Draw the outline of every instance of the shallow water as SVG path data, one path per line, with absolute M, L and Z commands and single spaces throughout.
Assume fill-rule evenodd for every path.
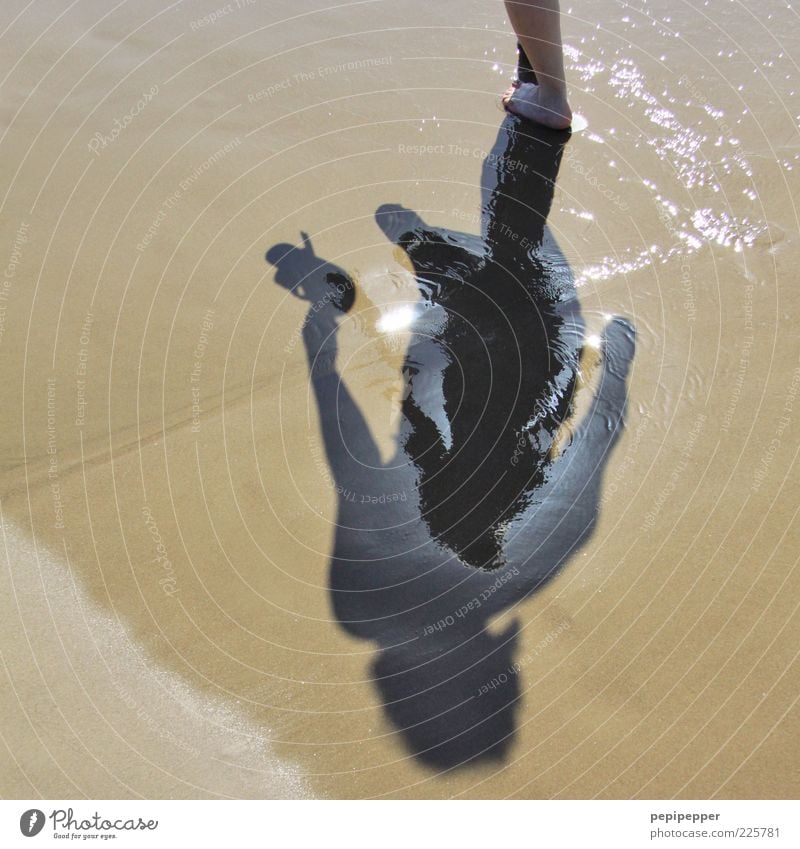
M 798 730 L 797 417 L 800 369 L 796 309 L 799 37 L 795 10 L 768 2 L 757 17 L 742 3 L 598 5 L 564 12 L 572 103 L 587 125 L 565 143 L 513 149 L 515 124 L 498 109 L 498 95 L 513 71 L 514 47 L 500 4 L 463 3 L 456 26 L 448 9 L 415 2 L 356 2 L 331 9 L 277 2 L 219 6 L 74 4 L 54 14 L 8 2 L 2 14 L 5 273 L 0 298 L 4 445 L 0 457 L 4 563 L 3 626 L 4 796 L 187 796 L 796 797 L 800 784 L 791 746 Z M 550 399 L 537 437 L 529 427 L 504 498 L 480 499 L 537 407 L 529 397 Z M 540 246 L 535 223 L 495 201 L 538 196 L 556 154 L 558 174 Z M 375 604 L 360 604 L 358 592 L 375 592 L 374 570 L 345 568 L 367 557 L 393 564 Z M 459 668 L 445 698 L 402 677 L 420 667 L 432 686 Z M 428 254 L 403 237 L 420 222 L 443 243 Z M 558 504 L 543 491 L 561 468 L 573 471 L 568 495 Z M 308 265 L 264 263 L 275 245 L 294 245 Z M 563 513 L 570 533 L 524 569 Z M 312 313 L 331 272 L 354 284 Z M 609 374 L 628 396 L 595 416 Z M 465 283 L 480 292 L 495 285 L 495 312 L 452 288 Z M 469 582 L 453 604 L 434 601 L 461 574 Z M 461 743 L 442 746 L 442 706 Z M 346 389 L 356 420 L 343 413 L 330 381 Z M 495 269 L 514 266 L 519 287 L 504 287 Z M 455 614 L 511 572 L 477 607 Z M 499 369 L 504 378 L 488 390 L 480 382 Z M 500 229 L 524 230 L 534 249 Z M 409 618 L 409 598 L 430 609 Z M 472 406 L 488 392 L 490 411 Z

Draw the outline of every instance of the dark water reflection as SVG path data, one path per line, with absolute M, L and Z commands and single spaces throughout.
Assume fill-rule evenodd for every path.
M 507 754 L 514 732 L 521 676 L 513 673 L 519 624 L 515 621 L 499 634 L 487 630 L 489 620 L 532 594 L 589 538 L 596 520 L 603 468 L 623 425 L 627 372 L 634 352 L 633 329 L 620 318 L 609 322 L 603 341 L 603 364 L 597 393 L 564 453 L 552 460 L 552 445 L 563 422 L 571 415 L 583 340 L 583 323 L 571 272 L 545 225 L 567 136 L 537 129 L 508 116 L 482 168 L 482 236 L 431 228 L 414 212 L 392 204 L 378 208 L 375 221 L 389 239 L 407 252 L 423 299 L 411 317 L 411 337 L 404 368 L 407 383 L 396 457 L 384 464 L 368 426 L 336 368 L 337 328 L 354 301 L 353 285 L 344 270 L 317 257 L 307 236 L 301 246 L 276 245 L 266 253 L 279 283 L 312 303 L 302 331 L 329 464 L 338 488 L 338 522 L 330 570 L 330 590 L 336 618 L 347 632 L 376 644 L 372 673 L 386 711 L 415 757 L 439 769 Z

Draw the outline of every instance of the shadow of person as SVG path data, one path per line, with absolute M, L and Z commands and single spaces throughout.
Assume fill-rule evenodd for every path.
M 302 247 L 275 245 L 266 257 L 277 268 L 275 281 L 312 302 L 302 332 L 327 455 L 338 498 L 337 527 L 330 568 L 330 591 L 337 620 L 349 633 L 377 644 L 372 672 L 386 712 L 415 758 L 441 770 L 507 754 L 514 733 L 521 664 L 516 658 L 518 622 L 497 633 L 487 628 L 492 617 L 514 608 L 550 578 L 589 537 L 596 521 L 603 468 L 623 426 L 627 373 L 634 354 L 634 329 L 619 317 L 609 322 L 602 340 L 603 366 L 590 409 L 574 427 L 571 442 L 556 459 L 553 447 L 564 422 L 571 416 L 583 340 L 583 324 L 571 271 L 545 225 L 567 135 L 537 129 L 508 116 L 483 164 L 481 236 L 429 227 L 415 212 L 396 205 L 381 206 L 375 214 L 380 229 L 409 256 L 423 300 L 379 321 L 394 329 L 405 321 L 411 336 L 403 369 L 408 382 L 394 458 L 384 464 L 367 423 L 336 369 L 337 332 L 342 314 L 352 307 L 354 287 L 346 272 L 317 258 L 305 233 Z

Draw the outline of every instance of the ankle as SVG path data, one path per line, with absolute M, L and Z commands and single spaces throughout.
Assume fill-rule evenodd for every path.
M 540 78 L 539 89 L 543 97 L 550 101 L 560 101 L 567 102 L 567 89 L 565 84 L 558 82 L 543 80 Z

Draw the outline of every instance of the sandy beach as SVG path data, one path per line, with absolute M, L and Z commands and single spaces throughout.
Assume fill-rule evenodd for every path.
M 799 436 L 800 352 L 797 317 L 800 36 L 796 10 L 769 0 L 758 8 L 728 2 L 564 4 L 564 42 L 576 131 L 540 161 L 499 102 L 515 68 L 515 41 L 501 2 L 313 2 L 77 3 L 58 8 L 7 0 L 0 15 L 3 268 L 0 284 L 0 484 L 2 795 L 7 798 L 797 798 L 800 788 L 796 751 L 800 722 Z M 336 568 L 337 552 L 388 558 L 391 542 L 362 543 L 387 515 L 430 538 L 449 515 L 420 511 L 416 488 L 437 465 L 389 475 L 421 377 L 409 377 L 415 340 L 441 333 L 430 310 L 424 332 L 412 324 L 425 305 L 419 283 L 430 263 L 401 232 L 429 229 L 465 258 L 486 227 L 486 194 L 498 205 L 536 180 L 547 186 L 542 274 L 568 289 L 574 310 L 553 317 L 574 393 L 569 423 L 549 430 L 548 456 L 568 465 L 582 420 L 613 377 L 625 391 L 591 475 L 593 524 L 547 581 L 513 596 L 511 578 L 461 593 L 458 603 L 413 623 L 421 635 L 352 623 L 348 599 L 364 589 Z M 491 757 L 428 759 L 397 699 L 375 683 L 400 641 L 427 659 L 449 646 L 447 617 L 478 598 L 486 639 L 516 634 L 500 672 L 516 693 L 507 731 Z M 343 535 L 350 501 L 329 433 L 347 414 L 324 408 L 326 373 L 339 379 L 360 418 L 351 443 L 385 472 L 380 489 L 365 484 L 356 496 L 372 510 L 356 543 Z M 283 244 L 325 261 L 326 273 L 352 282 L 316 312 L 311 282 L 277 250 Z M 528 505 L 513 504 L 494 522 L 519 543 L 490 577 L 494 583 L 521 562 Z M 477 582 L 489 574 L 470 565 L 479 555 L 455 533 L 442 536 Z M 456 414 L 439 417 L 419 403 L 438 440 L 450 447 Z M 475 671 L 472 699 L 489 699 L 490 676 Z M 314 357 L 324 357 L 328 371 L 314 379 Z M 434 583 L 408 591 L 432 598 Z M 516 252 L 520 234 L 500 231 Z M 393 618 L 380 603 L 374 621 Z

